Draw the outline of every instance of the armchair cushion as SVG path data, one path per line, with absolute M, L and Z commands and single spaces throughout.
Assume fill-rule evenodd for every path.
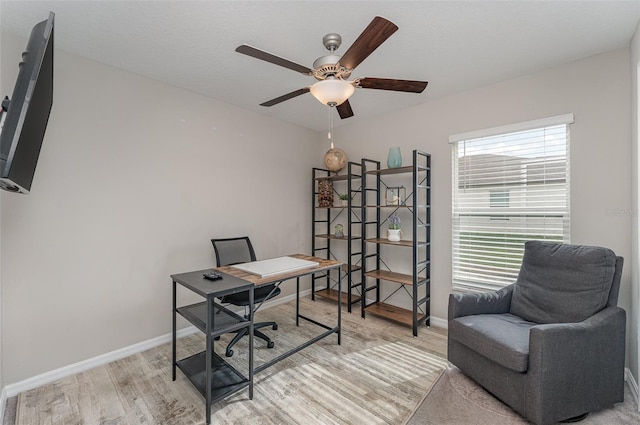
M 590 246 L 561 244 L 542 241 L 528 241 L 525 245 L 525 252 L 519 274 L 513 290 L 510 313 L 531 322 L 542 323 L 560 323 L 581 322 L 604 308 L 607 304 L 615 271 L 616 257 L 614 252 L 606 248 Z
M 529 360 L 529 335 L 530 329 L 537 324 L 527 321 L 511 314 L 484 314 L 460 317 L 449 322 L 449 337 L 454 339 L 494 362 L 517 372 L 527 372 Z

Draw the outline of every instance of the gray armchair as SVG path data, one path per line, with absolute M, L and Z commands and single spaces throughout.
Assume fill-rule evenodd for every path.
M 546 425 L 573 418 L 611 406 L 624 399 L 624 374 L 626 313 L 617 304 L 623 260 L 607 248 L 534 241 L 525 243 L 525 251 L 521 268 L 515 283 L 498 291 L 487 293 L 451 294 L 449 299 L 448 322 L 448 359 L 464 373 L 524 417 L 538 425 Z

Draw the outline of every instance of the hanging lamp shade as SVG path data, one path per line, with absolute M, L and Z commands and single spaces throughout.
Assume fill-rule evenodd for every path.
M 317 82 L 310 87 L 311 94 L 319 101 L 325 105 L 334 106 L 342 104 L 354 93 L 355 89 L 351 83 L 338 79 L 326 79 Z

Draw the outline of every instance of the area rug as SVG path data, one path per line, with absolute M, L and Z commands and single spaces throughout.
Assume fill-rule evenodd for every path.
M 445 369 L 404 424 L 405 425 L 525 425 L 530 423 L 467 377 L 453 365 Z M 625 390 L 625 402 L 617 404 L 612 408 L 590 414 L 587 418 L 578 423 L 582 425 L 640 424 L 640 414 L 637 410 L 635 400 L 626 387 Z

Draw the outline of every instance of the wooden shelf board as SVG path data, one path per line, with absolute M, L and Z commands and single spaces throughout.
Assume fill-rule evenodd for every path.
M 357 265 L 352 265 L 351 268 L 351 272 L 353 272 L 357 271 L 361 269 L 361 266 Z M 344 273 L 347 273 L 348 271 L 348 264 L 343 264 L 341 268 Z
M 398 283 L 405 285 L 413 285 L 413 275 L 381 270 L 376 270 L 369 272 L 365 273 L 365 276 L 375 278 L 381 279 Z
M 382 303 L 376 303 L 366 307 L 366 312 L 382 317 L 407 326 L 413 326 L 413 312 L 390 304 Z M 418 314 L 418 320 L 425 316 L 424 314 Z
M 402 240 L 398 242 L 392 242 L 385 238 L 374 238 L 370 239 L 366 239 L 366 242 L 381 244 L 384 244 L 400 246 L 412 247 L 413 245 L 413 241 L 409 240 Z
M 336 237 L 335 235 L 329 234 L 318 234 L 314 237 L 320 238 L 338 240 L 343 240 L 348 241 L 350 238 L 346 236 L 342 237 Z M 352 236 L 351 239 L 360 239 L 360 236 Z
M 318 206 L 316 204 L 315 208 L 318 209 L 348 209 L 348 206 L 336 205 L 328 206 L 326 207 Z M 356 207 L 351 207 L 354 208 L 358 208 Z
M 371 174 L 375 175 L 378 174 L 382 175 L 389 174 L 396 174 L 412 172 L 413 170 L 413 166 L 403 166 L 405 167 L 391 168 L 376 170 L 371 170 L 366 172 L 366 174 Z
M 315 180 L 318 181 L 326 180 L 337 181 L 347 180 L 349 175 L 345 174 L 339 175 L 340 174 L 336 175 L 316 177 L 315 176 Z
M 370 204 L 372 205 L 367 205 L 364 207 L 369 208 L 412 208 L 412 205 L 407 204 L 401 205 L 374 205 Z
M 338 291 L 334 289 L 330 288 L 328 289 L 327 288 L 320 290 L 316 290 L 315 295 L 325 299 L 331 300 L 337 302 L 338 300 Z M 342 302 L 346 305 L 348 301 L 348 294 L 344 292 L 341 293 Z M 360 296 L 352 295 L 352 302 L 357 302 L 360 300 Z

